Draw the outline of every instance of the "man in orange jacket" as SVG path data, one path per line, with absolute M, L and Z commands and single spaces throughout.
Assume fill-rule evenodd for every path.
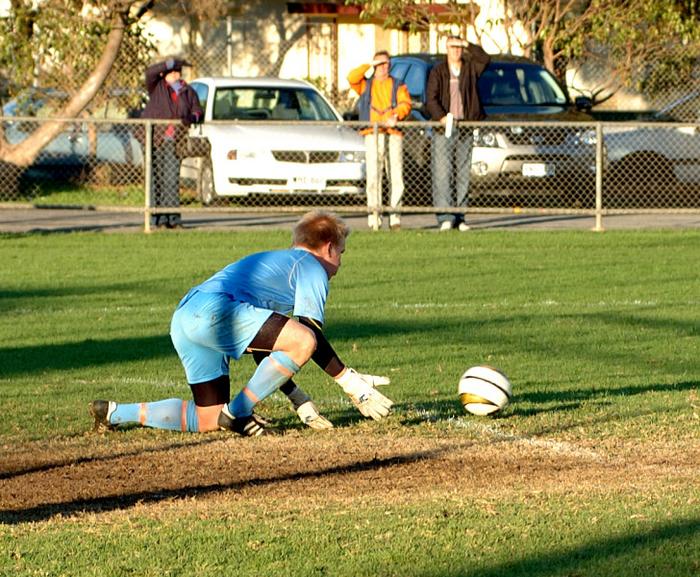
M 390 205 L 393 210 L 400 206 L 404 190 L 402 149 L 403 145 L 403 135 L 397 127 L 397 122 L 407 117 L 411 110 L 411 101 L 407 86 L 389 75 L 390 59 L 388 51 L 380 51 L 375 54 L 372 64 L 364 64 L 352 70 L 347 77 L 352 89 L 359 95 L 359 120 L 373 124 L 359 133 L 365 135 L 367 204 L 370 211 L 367 224 L 374 229 L 381 227 L 381 217 L 378 213 L 378 208 L 382 203 L 382 176 L 387 163 L 386 150 L 388 145 L 388 165 L 387 172 L 390 183 Z M 400 214 L 392 211 L 389 218 L 389 225 L 392 230 L 398 230 L 400 226 Z M 374 68 L 370 77 L 365 78 L 370 68 Z

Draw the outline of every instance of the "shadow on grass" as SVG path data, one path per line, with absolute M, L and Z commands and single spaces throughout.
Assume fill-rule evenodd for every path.
M 171 357 L 176 360 L 176 354 L 168 335 L 146 337 L 117 339 L 102 341 L 87 339 L 80 342 L 9 348 L 0 348 L 0 377 L 12 377 L 35 374 L 53 370 L 72 370 L 115 363 L 138 361 L 148 359 Z
M 612 397 L 628 397 L 650 393 L 680 392 L 700 389 L 700 381 L 687 381 L 678 383 L 662 384 L 654 384 L 613 388 L 590 388 L 562 391 L 541 391 L 517 394 L 513 401 L 541 404 L 556 403 L 556 407 L 522 409 L 514 405 L 512 411 L 519 416 L 531 416 L 543 412 L 553 412 L 579 409 L 585 403 L 593 401 L 605 402 Z
M 482 419 L 485 421 L 509 419 L 515 417 L 527 417 L 545 413 L 553 413 L 579 410 L 584 405 L 592 402 L 609 403 L 613 397 L 628 397 L 656 392 L 678 392 L 691 391 L 700 389 L 700 381 L 688 381 L 679 383 L 632 386 L 611 389 L 591 388 L 568 391 L 541 391 L 529 393 L 515 393 L 511 403 L 503 413 L 498 413 Z M 405 425 L 416 425 L 429 421 L 441 421 L 456 417 L 469 416 L 461 406 L 455 393 L 454 399 L 439 399 L 407 403 L 396 403 L 394 410 L 405 416 L 401 422 Z M 523 408 L 522 403 L 529 403 L 537 405 L 555 405 L 555 406 Z M 602 416 L 602 421 L 610 421 L 610 414 Z
M 357 462 L 349 465 L 336 466 L 298 473 L 292 473 L 266 478 L 261 477 L 213 485 L 197 485 L 172 489 L 164 489 L 156 491 L 141 491 L 129 494 L 104 496 L 36 506 L 31 508 L 14 510 L 0 510 L 0 524 L 13 525 L 23 523 L 44 521 L 56 516 L 67 517 L 78 513 L 101 512 L 120 510 L 139 505 L 159 502 L 172 499 L 188 499 L 231 491 L 238 491 L 248 487 L 267 486 L 285 482 L 370 471 L 378 471 L 420 461 L 437 458 L 443 453 L 451 449 L 447 447 L 384 458 L 374 458 Z
M 146 448 L 140 447 L 132 449 L 118 449 L 114 452 L 106 455 L 71 458 L 62 458 L 62 459 L 4 471 L 0 471 L 0 480 L 9 479 L 35 473 L 46 472 L 64 467 L 70 467 L 96 461 L 114 461 L 126 457 L 160 453 L 195 446 L 202 446 L 222 440 L 221 436 L 193 436 L 190 440 L 180 441 L 176 440 L 160 446 Z M 118 435 L 121 431 L 111 431 L 109 435 Z
M 487 568 L 475 568 L 467 565 L 466 560 L 463 567 L 458 566 L 453 569 L 419 573 L 421 577 L 535 577 L 595 575 L 594 570 L 599 570 L 612 562 L 625 563 L 629 560 L 630 566 L 625 575 L 637 574 L 648 576 L 654 575 L 660 576 L 668 573 L 667 561 L 663 555 L 658 559 L 658 565 L 654 567 L 641 567 L 635 564 L 634 557 L 636 553 L 641 554 L 646 551 L 671 547 L 675 545 L 673 550 L 690 552 L 697 549 L 688 546 L 691 540 L 697 540 L 700 535 L 700 518 L 691 518 L 667 523 L 618 537 L 606 537 L 553 553 L 536 555 L 520 560 L 515 560 Z M 693 561 L 688 556 L 686 559 L 689 571 L 697 571 L 697 560 Z M 645 570 L 638 574 L 636 568 Z
M 171 356 L 176 360 L 175 351 L 168 335 L 161 336 L 100 340 L 87 339 L 79 342 L 55 344 L 45 344 L 22 347 L 10 347 L 0 348 L 0 377 L 12 377 L 34 374 L 52 370 L 76 369 L 100 366 L 106 364 L 144 360 Z M 352 339 L 409 334 L 425 334 L 431 331 L 445 330 L 445 322 L 416 323 L 407 322 L 347 324 L 336 325 L 330 334 L 340 334 L 345 339 Z M 459 322 L 460 326 L 464 324 L 464 320 Z
M 169 279 L 165 277 L 158 278 L 143 278 L 136 282 L 109 284 L 99 284 L 87 285 L 25 288 L 14 290 L 10 290 L 6 288 L 0 288 L 0 312 L 9 312 L 15 309 L 34 309 L 40 306 L 56 306 L 56 302 L 50 299 L 62 299 L 66 297 L 79 298 L 89 297 L 93 295 L 103 298 L 113 298 L 125 292 L 126 296 L 121 297 L 125 299 L 135 294 L 143 295 L 158 292 Z M 178 301 L 174 300 L 172 304 L 173 310 Z

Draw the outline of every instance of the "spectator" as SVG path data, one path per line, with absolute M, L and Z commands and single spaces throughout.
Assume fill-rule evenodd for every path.
M 400 206 L 404 190 L 403 173 L 403 135 L 397 127 L 397 122 L 407 117 L 411 110 L 411 101 L 407 87 L 389 74 L 390 60 L 388 52 L 379 50 L 374 56 L 373 63 L 360 65 L 349 73 L 348 80 L 352 89 L 359 95 L 359 120 L 379 125 L 377 135 L 372 126 L 359 132 L 365 136 L 367 205 L 370 210 L 382 205 L 382 177 L 387 164 L 386 150 L 388 145 L 388 165 L 387 174 L 390 184 L 390 207 L 394 210 Z M 376 209 L 368 216 L 368 225 L 372 228 L 381 228 L 381 216 L 376 214 Z M 400 227 L 400 214 L 392 211 L 389 217 L 389 228 L 397 231 Z M 366 75 L 371 68 L 373 73 L 367 80 Z
M 432 144 L 432 171 L 433 203 L 435 207 L 467 207 L 473 140 L 473 130 L 458 127 L 458 121 L 463 120 L 473 121 L 482 119 L 485 115 L 478 95 L 477 80 L 490 62 L 490 58 L 480 46 L 464 42 L 459 36 L 450 36 L 447 41 L 447 59 L 431 70 L 427 85 L 426 108 L 432 120 L 440 122 L 445 128 L 434 132 Z M 463 214 L 437 213 L 437 220 L 441 231 L 457 228 L 461 231 L 470 230 Z
M 149 100 L 141 115 L 142 118 L 179 120 L 181 124 L 156 125 L 153 132 L 152 175 L 151 199 L 155 207 L 179 207 L 179 182 L 180 162 L 176 146 L 179 139 L 187 138 L 186 130 L 191 124 L 200 122 L 203 118 L 203 111 L 196 93 L 181 77 L 182 67 L 191 65 L 183 60 L 170 58 L 146 68 L 145 77 Z M 181 226 L 181 215 L 177 213 L 151 215 L 151 224 L 156 227 L 174 228 Z

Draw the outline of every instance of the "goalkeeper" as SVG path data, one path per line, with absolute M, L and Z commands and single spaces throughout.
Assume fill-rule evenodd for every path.
M 390 383 L 388 378 L 361 374 L 343 364 L 323 333 L 324 309 L 329 290 L 329 281 L 339 270 L 349 230 L 344 221 L 329 213 L 314 211 L 305 215 L 294 227 L 292 248 L 255 253 L 229 265 L 189 291 L 179 304 L 171 319 L 171 339 L 182 363 L 194 400 L 169 399 L 153 402 L 124 404 L 111 401 L 93 401 L 89 407 L 97 430 L 111 429 L 121 424 L 137 424 L 155 428 L 203 432 L 226 428 L 248 437 L 263 433 L 266 422 L 254 413 L 255 406 L 279 388 L 287 394 L 302 422 L 315 429 L 328 429 L 333 425 L 320 414 L 309 396 L 293 383 L 292 378 L 310 358 L 336 381 L 363 415 L 378 420 L 388 415 L 393 402 L 377 391 L 374 386 Z M 258 366 L 251 378 L 238 394 L 230 401 L 229 360 L 240 360 L 244 353 L 252 353 Z

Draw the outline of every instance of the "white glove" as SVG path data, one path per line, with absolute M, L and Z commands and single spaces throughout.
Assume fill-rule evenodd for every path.
M 315 430 L 324 430 L 333 428 L 333 424 L 319 413 L 313 402 L 310 400 L 297 407 L 296 411 L 302 423 Z
M 347 369 L 354 372 L 362 379 L 368 384 L 374 388 L 378 386 L 383 386 L 391 384 L 390 378 L 382 376 L 378 376 L 366 374 L 358 373 L 352 369 Z
M 390 380 L 385 377 L 359 374 L 353 369 L 347 368 L 336 381 L 350 398 L 352 402 L 364 417 L 369 417 L 375 420 L 379 420 L 388 415 L 393 402 L 375 389 L 374 385 L 382 385 L 389 384 Z

